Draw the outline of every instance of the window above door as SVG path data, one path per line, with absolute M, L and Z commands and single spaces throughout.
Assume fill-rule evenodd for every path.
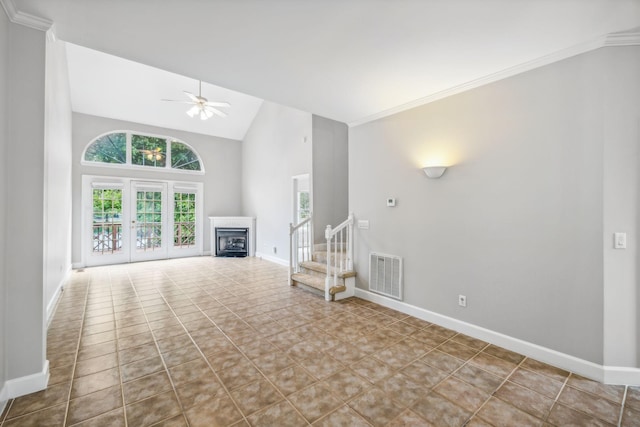
M 87 165 L 136 169 L 147 169 L 151 168 L 168 171 L 200 174 L 204 173 L 204 167 L 201 158 L 194 149 L 184 142 L 171 137 L 152 135 L 129 131 L 114 131 L 100 136 L 91 141 L 84 150 L 82 157 L 82 163 Z

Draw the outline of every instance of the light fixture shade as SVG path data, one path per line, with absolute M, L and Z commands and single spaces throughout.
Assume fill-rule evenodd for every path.
M 424 167 L 423 170 L 428 178 L 436 179 L 439 178 L 443 175 L 447 168 L 446 166 L 427 166 L 429 167 Z
M 198 105 L 194 105 L 185 113 L 188 115 L 193 118 L 194 117 L 200 113 L 200 108 Z

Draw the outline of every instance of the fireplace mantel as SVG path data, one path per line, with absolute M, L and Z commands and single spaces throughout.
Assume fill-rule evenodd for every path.
M 249 242 L 248 252 L 248 256 L 255 256 L 256 236 L 255 229 L 256 221 L 256 217 L 214 217 L 209 217 L 210 223 L 210 241 L 211 255 L 215 257 L 215 228 L 247 228 L 249 234 L 248 238 Z

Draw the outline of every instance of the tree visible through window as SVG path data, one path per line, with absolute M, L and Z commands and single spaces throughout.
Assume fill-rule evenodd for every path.
M 98 137 L 86 147 L 83 159 L 84 161 L 99 164 L 118 164 L 137 168 L 144 167 L 163 168 L 184 171 L 202 171 L 202 163 L 197 153 L 186 144 L 171 138 L 161 137 L 129 132 L 114 132 Z
M 107 163 L 126 164 L 126 133 L 112 133 L 100 137 L 93 142 L 86 150 L 84 159 L 87 161 Z

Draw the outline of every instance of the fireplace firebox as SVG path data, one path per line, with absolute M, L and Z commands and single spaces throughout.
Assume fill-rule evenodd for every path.
M 216 256 L 229 257 L 246 257 L 249 253 L 248 228 L 236 228 L 216 227 L 215 230 L 216 252 Z

